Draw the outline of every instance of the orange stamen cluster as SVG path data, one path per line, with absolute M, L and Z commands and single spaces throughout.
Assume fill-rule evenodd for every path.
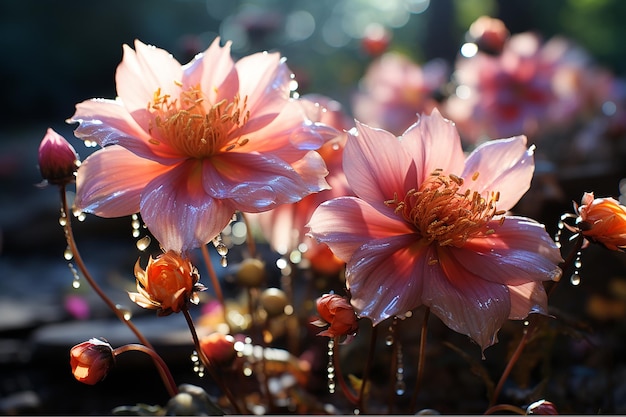
M 423 183 L 418 190 L 414 189 L 409 190 L 401 200 L 396 192 L 393 199 L 385 201 L 386 206 L 394 207 L 395 213 L 399 214 L 408 222 L 414 225 L 421 238 L 428 244 L 435 242 L 441 246 L 450 246 L 461 247 L 471 238 L 494 233 L 494 229 L 487 225 L 495 217 L 505 213 L 496 209 L 496 204 L 499 199 L 499 192 L 491 192 L 487 198 L 477 192 L 467 189 L 462 193 L 458 192 L 465 180 L 452 174 L 446 175 L 439 170 L 435 170 Z M 474 173 L 472 180 L 477 180 L 478 173 Z
M 231 137 L 231 133 L 246 124 L 251 114 L 247 109 L 247 95 L 242 101 L 238 94 L 230 102 L 224 99 L 217 103 L 208 106 L 199 86 L 195 86 L 181 92 L 178 99 L 172 99 L 170 95 L 162 94 L 160 87 L 155 91 L 152 102 L 148 104 L 148 109 L 154 116 L 149 131 L 151 135 L 156 127 L 159 137 L 165 140 L 173 147 L 183 154 L 193 158 L 202 158 L 210 156 L 218 152 L 230 151 L 236 147 L 245 145 L 249 140 L 244 138 Z M 157 138 L 152 138 L 151 143 L 157 146 L 160 142 Z M 181 87 L 180 83 L 176 84 Z

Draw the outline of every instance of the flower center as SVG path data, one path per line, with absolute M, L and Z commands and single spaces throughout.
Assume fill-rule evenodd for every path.
M 210 156 L 218 152 L 230 151 L 236 147 L 245 145 L 249 140 L 230 136 L 232 132 L 240 128 L 248 121 L 250 114 L 246 109 L 247 105 L 247 95 L 242 101 L 238 94 L 230 102 L 225 99 L 212 105 L 208 105 L 199 86 L 195 86 L 181 92 L 178 99 L 172 99 L 170 95 L 162 94 L 160 87 L 154 93 L 153 100 L 148 105 L 148 111 L 152 113 L 154 117 L 150 124 L 149 131 L 151 136 L 155 128 L 159 136 L 181 153 L 192 158 L 202 158 Z M 154 137 L 149 141 L 155 145 L 159 145 L 160 141 Z M 182 88 L 181 83 L 176 84 Z
M 449 246 L 462 247 L 468 239 L 479 236 L 492 234 L 495 230 L 487 226 L 493 217 L 501 215 L 506 212 L 496 210 L 496 203 L 499 199 L 499 192 L 491 192 L 488 198 L 475 191 L 467 189 L 462 193 L 458 192 L 465 180 L 452 174 L 444 175 L 439 168 L 431 173 L 418 190 L 410 189 L 401 200 L 396 192 L 393 199 L 385 201 L 386 205 L 394 208 L 395 213 L 401 215 L 407 222 L 412 223 L 423 240 L 428 244 L 435 242 L 441 246 Z M 471 177 L 474 181 L 479 177 L 477 172 Z M 505 220 L 502 216 L 501 222 Z

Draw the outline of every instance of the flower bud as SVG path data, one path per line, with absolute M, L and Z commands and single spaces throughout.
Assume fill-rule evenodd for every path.
M 114 362 L 114 357 L 112 348 L 109 343 L 99 339 L 93 338 L 88 341 L 79 344 L 73 347 L 70 351 L 70 363 L 74 377 L 79 381 L 89 385 L 93 385 L 105 378 L 108 372 L 110 367 Z
M 341 296 L 334 294 L 325 294 L 317 300 L 317 310 L 322 320 L 314 322 L 315 325 L 322 326 L 330 324 L 328 329 L 317 334 L 323 336 L 335 337 L 342 336 L 352 336 L 358 329 L 357 317 L 354 309 L 347 299 Z
M 589 240 L 603 245 L 610 250 L 623 251 L 626 247 L 626 207 L 620 205 L 618 201 L 612 198 L 594 198 L 594 193 L 584 193 L 580 206 L 575 206 L 575 210 L 578 216 L 576 220 L 576 231 L 580 233 Z
M 236 356 L 236 352 L 234 348 L 234 339 L 231 335 L 227 335 L 217 332 L 208 335 L 200 339 L 200 347 L 206 356 L 214 363 L 221 365 L 228 365 L 232 363 Z
M 52 129 L 48 127 L 47 132 L 39 146 L 38 159 L 40 171 L 42 176 L 48 183 L 58 185 L 67 185 L 75 180 L 75 173 L 79 164 L 79 158 L 75 150 L 67 140 Z
M 470 40 L 476 44 L 480 50 L 487 53 L 496 55 L 501 53 L 506 42 L 510 35 L 509 31 L 502 20 L 485 16 L 480 16 L 470 27 L 468 33 Z
M 557 415 L 559 414 L 554 404 L 551 402 L 544 400 L 540 400 L 533 403 L 528 406 L 526 411 L 527 415 Z
M 190 301 L 196 304 L 199 300 L 196 293 L 205 289 L 203 285 L 198 283 L 199 279 L 199 273 L 189 260 L 174 251 L 169 251 L 154 258 L 150 257 L 145 271 L 139 266 L 139 259 L 135 266 L 135 275 L 137 279 L 137 293 L 128 293 L 131 300 L 144 308 L 157 309 L 159 317 L 180 312 L 186 304 Z

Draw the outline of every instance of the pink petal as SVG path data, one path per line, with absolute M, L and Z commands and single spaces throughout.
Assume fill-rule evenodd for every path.
M 464 187 L 480 193 L 492 191 L 501 193 L 497 207 L 501 210 L 509 210 L 514 206 L 529 188 L 534 171 L 534 162 L 533 151 L 526 148 L 526 136 L 517 136 L 512 138 L 488 141 L 480 145 L 470 154 L 465 163 L 465 168 L 461 176 L 465 179 Z M 471 180 L 472 175 L 476 172 L 480 173 L 475 182 Z
M 451 249 L 449 253 L 469 270 L 487 280 L 497 283 L 509 285 L 518 285 L 533 281 L 559 280 L 562 272 L 558 265 L 562 260 L 559 250 L 552 239 L 546 232 L 544 226 L 530 219 L 519 217 L 507 217 L 501 226 L 495 221 L 493 227 L 496 232 L 486 237 L 471 239 L 462 249 Z
M 112 145 L 96 151 L 84 161 L 78 170 L 76 187 L 77 193 L 74 204 L 84 212 L 93 213 L 102 217 L 120 217 L 139 212 L 140 194 L 145 186 L 156 176 L 161 175 L 171 168 L 146 159 L 141 158 L 126 149 L 116 145 Z
M 280 54 L 263 52 L 250 55 L 243 57 L 235 64 L 239 75 L 240 83 L 239 91 L 242 98 L 247 96 L 248 100 L 248 108 L 253 118 L 269 113 L 276 113 L 276 103 L 283 103 L 289 98 L 290 92 L 291 71 L 287 66 L 284 59 L 281 59 Z
M 142 218 L 151 232 L 160 243 L 164 250 L 173 250 L 179 252 L 186 252 L 209 242 L 223 230 L 230 221 L 235 210 L 222 202 L 211 197 L 204 192 L 201 180 L 201 168 L 198 161 L 189 161 L 158 177 L 148 184 L 142 195 L 140 207 Z
M 156 146 L 149 143 L 151 136 L 139 126 L 119 100 L 91 99 L 76 105 L 76 112 L 67 122 L 80 122 L 74 133 L 76 137 L 85 140 L 92 140 L 102 146 L 114 145 L 121 145 L 139 156 L 165 164 L 173 164 L 179 162 L 182 157 L 165 143 Z
M 352 197 L 341 197 L 323 203 L 316 209 L 307 225 L 310 229 L 310 235 L 319 241 L 328 245 L 335 255 L 347 263 L 359 247 L 374 239 L 388 238 L 397 235 L 413 235 L 413 230 L 409 226 L 398 218 L 388 217 L 360 199 Z
M 469 271 L 448 252 L 446 248 L 441 247 L 437 250 L 439 258 L 439 267 L 432 269 L 429 274 L 424 274 L 425 280 L 423 288 L 423 303 L 450 328 L 459 333 L 467 335 L 479 344 L 483 350 L 497 341 L 497 333 L 510 314 L 511 302 L 508 290 L 505 285 L 497 284 L 483 279 Z
M 350 291 L 352 304 L 361 316 L 370 318 L 375 326 L 386 318 L 396 315 L 401 315 L 421 305 L 424 270 L 428 269 L 429 247 L 422 246 L 417 252 L 411 245 L 415 240 L 415 235 L 408 234 L 393 236 L 388 238 L 372 240 L 358 248 L 347 265 L 346 270 L 346 285 Z
M 372 128 L 357 121 L 358 136 L 349 135 L 343 154 L 343 166 L 346 177 L 355 194 L 370 204 L 383 210 L 389 209 L 383 204 L 387 200 L 393 199 L 395 192 L 402 199 L 407 190 L 416 186 L 415 167 L 410 156 L 400 144 L 398 138 L 384 130 Z M 408 189 L 405 185 L 405 181 L 413 183 Z
M 440 112 L 435 108 L 430 115 L 422 115 L 414 125 L 408 128 L 401 138 L 402 145 L 413 159 L 419 170 L 417 174 L 417 183 L 410 186 L 407 190 L 421 184 L 435 169 L 441 169 L 446 173 L 453 173 L 458 174 L 463 166 L 465 158 L 462 148 L 459 135 L 454 124 L 441 116 Z
M 548 301 L 546 292 L 542 283 L 540 282 L 530 282 L 525 284 L 514 286 L 509 285 L 508 287 L 511 299 L 511 310 L 509 315 L 509 319 L 514 320 L 521 320 L 527 317 L 529 313 L 536 313 L 547 314 L 548 310 Z
M 244 212 L 255 212 L 269 210 L 279 204 L 296 202 L 312 192 L 319 191 L 319 177 L 312 176 L 308 172 L 306 178 L 301 177 L 291 165 L 271 155 L 233 152 L 228 152 L 213 157 L 210 162 L 206 161 L 203 165 L 203 182 L 206 192 L 213 197 L 219 199 L 230 199 L 238 209 Z
M 232 42 L 228 41 L 222 48 L 220 45 L 220 39 L 219 37 L 214 40 L 210 46 L 204 53 L 200 54 L 192 61 L 183 67 L 184 74 L 183 89 L 187 89 L 191 87 L 201 86 L 203 92 L 206 96 L 209 103 L 214 104 L 224 99 L 231 101 L 235 96 L 239 90 L 239 80 L 234 61 L 231 56 L 231 46 Z
M 136 39 L 134 46 L 135 50 L 131 49 L 127 44 L 123 46 L 124 53 L 123 58 L 116 71 L 116 88 L 118 94 L 128 111 L 142 128 L 147 131 L 149 127 L 149 122 L 152 118 L 146 108 L 153 98 L 155 92 L 160 89 L 162 95 L 169 95 L 174 98 L 179 96 L 181 89 L 175 82 L 183 82 L 183 72 L 181 64 L 169 53 L 162 49 L 147 45 Z

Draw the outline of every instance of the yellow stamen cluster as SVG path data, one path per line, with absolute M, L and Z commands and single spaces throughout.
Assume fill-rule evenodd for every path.
M 219 152 L 229 151 L 248 142 L 247 138 L 231 138 L 230 133 L 246 124 L 250 116 L 247 106 L 247 96 L 242 99 L 237 94 L 230 103 L 225 99 L 212 105 L 208 105 L 199 86 L 195 86 L 181 92 L 178 99 L 172 99 L 170 95 L 162 94 L 160 87 L 155 91 L 152 100 L 148 105 L 148 109 L 154 116 L 149 129 L 151 135 L 158 132 L 150 142 L 155 145 L 160 145 L 159 137 L 165 140 L 173 147 L 183 154 L 193 158 L 204 158 Z M 176 84 L 182 88 L 181 83 Z
M 412 223 L 423 240 L 429 244 L 435 242 L 441 246 L 450 246 L 461 247 L 471 238 L 494 233 L 494 229 L 489 227 L 488 223 L 496 216 L 503 215 L 504 211 L 497 210 L 496 204 L 499 199 L 499 192 L 491 192 L 488 198 L 484 197 L 478 192 L 467 189 L 462 194 L 458 191 L 464 183 L 463 179 L 453 174 L 445 175 L 439 170 L 435 170 L 424 182 L 418 190 L 414 189 L 409 190 L 403 198 L 399 198 L 398 194 L 394 193 L 394 199 L 385 201 L 386 205 L 393 207 L 395 212 L 403 217 L 407 222 Z M 478 172 L 471 177 L 475 181 L 478 177 Z

